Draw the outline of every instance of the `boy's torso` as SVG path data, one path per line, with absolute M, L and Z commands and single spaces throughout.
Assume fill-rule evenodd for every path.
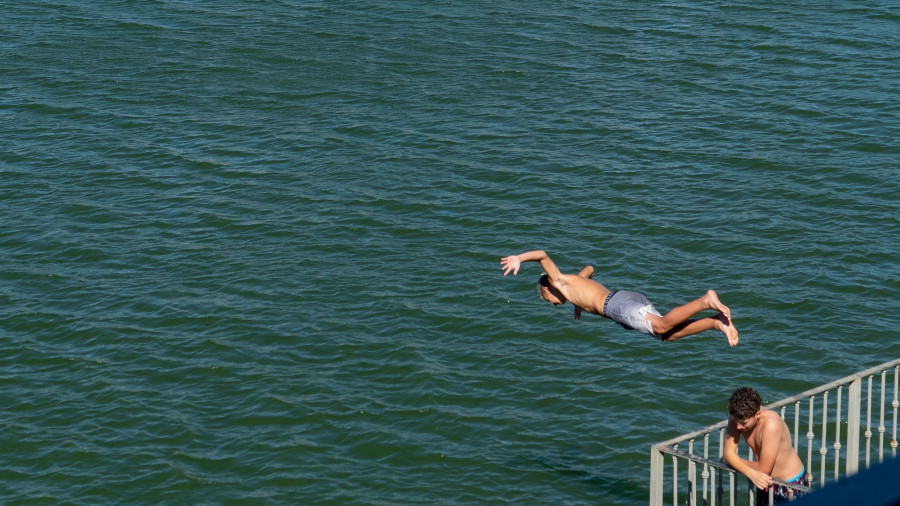
M 745 434 L 744 438 L 754 455 L 758 460 L 765 438 L 774 438 L 774 443 L 777 444 L 775 463 L 771 473 L 772 477 L 781 480 L 793 479 L 802 469 L 802 463 L 792 447 L 789 430 L 784 422 L 778 414 L 771 410 L 763 409 L 761 414 L 760 421 L 750 434 Z M 769 421 L 773 416 L 777 423 L 770 425 L 764 422 Z M 768 434 L 767 430 L 772 432 Z
M 584 311 L 598 315 L 603 315 L 603 304 L 610 290 L 601 284 L 590 279 L 574 275 L 563 275 L 563 279 L 565 284 L 561 290 L 566 299 L 574 305 L 578 306 Z

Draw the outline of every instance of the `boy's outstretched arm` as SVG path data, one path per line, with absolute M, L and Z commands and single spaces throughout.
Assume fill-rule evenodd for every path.
M 519 255 L 512 255 L 501 259 L 501 268 L 504 269 L 504 277 L 511 271 L 516 275 L 522 263 L 533 261 L 539 262 L 545 273 L 547 274 L 552 285 L 561 280 L 561 274 L 555 264 L 543 250 L 536 250 L 523 253 Z

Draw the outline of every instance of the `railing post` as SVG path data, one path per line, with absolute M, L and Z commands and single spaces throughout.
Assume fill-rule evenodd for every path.
M 662 506 L 663 502 L 663 474 L 664 458 L 663 453 L 654 446 L 651 449 L 651 462 L 650 485 L 650 506 Z
M 858 471 L 859 459 L 860 414 L 861 402 L 861 388 L 862 378 L 857 378 L 851 382 L 848 391 L 848 412 L 846 470 L 846 477 L 855 475 Z
M 724 504 L 723 499 L 723 484 L 725 476 L 724 477 L 724 471 L 720 473 L 718 484 L 717 493 L 718 502 L 720 505 Z M 719 441 L 718 458 L 721 459 L 724 457 L 724 448 L 725 428 L 719 429 Z M 729 505 L 733 506 L 735 502 L 731 501 Z M 732 486 L 733 484 L 733 476 L 732 478 Z
M 737 498 L 736 481 L 735 471 L 729 471 L 729 502 L 730 506 L 734 506 L 737 502 Z
M 701 475 L 703 482 L 703 501 L 704 505 L 710 504 L 708 499 L 709 481 L 710 477 L 709 468 L 708 464 L 704 463 L 703 470 Z M 704 455 L 704 459 L 709 459 L 709 433 L 704 435 L 704 447 L 703 451 Z
M 748 506 L 756 506 L 756 489 L 755 485 L 749 477 L 747 477 L 746 480 L 748 487 Z M 752 462 L 756 460 L 755 459 L 751 448 L 748 447 L 747 451 L 748 453 L 748 461 Z
M 898 384 L 900 384 L 900 366 L 896 366 L 894 369 L 894 399 L 892 403 L 893 411 L 893 437 L 891 442 L 892 452 L 892 457 L 896 458 L 896 454 L 898 445 L 897 435 L 898 417 L 898 407 L 900 407 L 900 399 L 898 399 Z
M 815 396 L 810 396 L 809 401 L 808 430 L 807 435 L 807 460 L 806 465 L 807 473 L 812 477 L 813 465 L 812 457 L 814 438 L 814 434 L 813 430 L 814 424 L 814 404 Z
M 838 386 L 837 389 L 835 429 L 835 438 L 834 447 L 835 451 L 834 470 L 834 480 L 836 483 L 839 479 L 839 464 L 842 445 L 841 444 L 841 415 L 842 401 L 841 403 L 843 386 Z
M 672 473 L 672 505 L 677 506 L 678 502 L 678 457 L 672 454 L 672 464 L 673 468 Z M 677 449 L 677 444 L 672 447 Z
M 871 439 L 872 435 L 871 426 L 871 416 L 872 394 L 872 380 L 873 376 L 869 374 L 868 379 L 867 406 L 867 419 L 865 435 L 866 439 L 865 462 L 866 469 L 869 469 L 870 465 L 871 447 Z
M 690 505 L 694 506 L 697 504 L 696 499 L 696 464 L 693 460 L 689 460 L 688 465 L 688 484 L 689 488 L 688 493 L 688 500 Z M 689 440 L 688 453 L 689 455 L 693 455 L 694 439 Z

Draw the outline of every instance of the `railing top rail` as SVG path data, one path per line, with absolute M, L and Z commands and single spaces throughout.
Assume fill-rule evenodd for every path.
M 667 448 L 660 448 L 661 452 L 687 459 L 701 464 L 705 464 L 718 469 L 728 472 L 737 472 L 725 462 L 711 460 L 684 452 Z M 773 479 L 774 484 L 783 485 L 792 489 L 804 492 L 809 492 L 812 490 L 810 487 L 782 481 L 781 480 Z
M 896 359 L 868 369 L 806 391 L 791 397 L 780 400 L 765 406 L 768 409 L 775 409 L 819 394 L 832 389 L 849 383 L 859 378 L 864 378 L 886 370 L 891 368 L 900 366 L 900 359 Z M 653 445 L 654 449 L 660 450 L 685 441 L 688 441 L 723 428 L 727 426 L 728 419 L 726 419 L 715 424 L 707 426 L 703 428 L 687 434 L 681 435 L 669 440 Z

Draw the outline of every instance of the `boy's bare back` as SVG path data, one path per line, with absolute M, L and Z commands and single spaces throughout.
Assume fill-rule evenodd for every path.
M 568 301 L 580 309 L 589 313 L 604 316 L 603 311 L 603 306 L 606 299 L 610 292 L 605 286 L 591 279 L 585 278 L 580 276 L 564 274 L 560 282 L 556 286 L 551 279 L 550 283 L 562 293 Z

